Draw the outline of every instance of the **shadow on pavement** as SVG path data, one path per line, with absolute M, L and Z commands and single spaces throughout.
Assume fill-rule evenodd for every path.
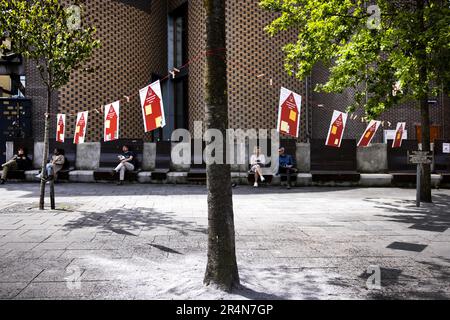
M 176 231 L 183 235 L 187 236 L 191 232 L 207 234 L 206 228 L 197 226 L 196 224 L 183 220 L 177 220 L 169 213 L 163 213 L 147 208 L 140 208 L 124 209 L 113 209 L 102 212 L 79 212 L 81 216 L 64 224 L 63 229 L 68 230 L 79 229 L 87 227 L 94 227 L 118 234 L 132 236 L 137 236 L 143 227 L 149 230 L 159 227 L 163 227 L 169 230 Z
M 433 194 L 433 204 L 424 204 L 419 208 L 415 206 L 415 201 L 409 200 L 398 200 L 391 202 L 386 202 L 376 199 L 366 199 L 364 200 L 375 204 L 375 208 L 382 209 L 390 213 L 386 214 L 380 214 L 376 216 L 387 218 L 388 221 L 409 224 L 413 224 L 408 228 L 440 233 L 445 232 L 450 226 L 450 196 L 445 194 Z

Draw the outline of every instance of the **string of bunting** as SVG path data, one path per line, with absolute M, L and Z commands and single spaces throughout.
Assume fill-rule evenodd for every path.
M 74 114 L 56 114 L 57 124 L 56 141 L 65 142 L 66 121 L 67 117 L 76 117 L 74 140 L 74 144 L 85 143 L 88 117 L 90 112 L 104 115 L 104 141 L 110 141 L 119 139 L 119 123 L 121 104 L 130 102 L 132 93 L 110 104 Z M 166 125 L 161 87 L 161 83 L 171 77 L 175 78 L 183 69 L 207 56 L 214 55 L 225 60 L 225 54 L 217 54 L 227 49 L 221 48 L 202 52 L 180 67 L 174 68 L 164 77 L 139 90 L 139 95 L 145 132 L 150 132 Z M 301 112 L 302 96 L 281 86 L 277 123 L 277 131 L 282 134 L 298 138 Z M 335 110 L 333 113 L 326 141 L 327 146 L 339 148 L 341 143 L 348 118 L 355 121 L 359 115 L 349 114 Z M 385 121 L 371 120 L 357 145 L 365 147 L 370 144 L 380 126 L 384 127 Z M 397 123 L 393 147 L 400 147 L 407 123 Z M 257 73 L 255 68 L 249 68 L 239 61 L 232 61 L 246 71 L 249 76 L 259 79 L 267 78 L 265 73 Z M 269 76 L 269 85 L 274 86 L 273 78 Z M 367 118 L 361 116 L 361 122 L 368 122 Z M 46 113 L 45 116 L 56 115 Z M 386 121 L 390 128 L 391 123 Z M 256 91 L 257 96 L 261 93 Z

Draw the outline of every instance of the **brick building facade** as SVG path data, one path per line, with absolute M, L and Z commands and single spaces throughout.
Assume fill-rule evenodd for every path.
M 97 27 L 97 36 L 101 42 L 101 46 L 87 64 L 98 69 L 95 73 L 87 74 L 76 71 L 72 76 L 70 82 L 55 95 L 54 112 L 69 113 L 95 109 L 129 95 L 132 101 L 122 106 L 121 119 L 121 138 L 142 138 L 147 141 L 155 138 L 150 134 L 144 134 L 138 94 L 138 90 L 156 79 L 164 78 L 173 67 L 179 67 L 189 61 L 189 66 L 175 79 L 167 79 L 162 82 L 166 116 L 168 124 L 163 131 L 155 133 L 156 138 L 169 139 L 172 129 L 184 127 L 193 130 L 194 121 L 204 120 L 204 86 L 203 77 L 205 62 L 204 55 L 206 38 L 204 20 L 203 0 L 90 0 L 86 4 L 88 21 Z M 276 126 L 277 111 L 280 86 L 286 87 L 303 95 L 302 118 L 299 142 L 308 138 L 325 138 L 333 109 L 344 110 L 353 98 L 352 90 L 339 94 L 325 94 L 312 92 L 315 84 L 324 81 L 327 76 L 327 70 L 317 66 L 308 81 L 299 81 L 287 75 L 283 68 L 283 54 L 280 49 L 285 43 L 296 40 L 296 33 L 284 33 L 272 38 L 267 35 L 263 28 L 275 17 L 259 8 L 257 0 L 227 0 L 227 49 L 229 108 L 229 128 L 261 128 L 270 129 Z M 45 91 L 33 66 L 27 64 L 27 95 L 32 98 L 34 107 L 33 126 L 35 140 L 42 139 Z M 420 123 L 419 111 L 413 103 L 389 110 L 379 120 L 386 120 L 385 129 L 395 129 L 396 121 L 406 121 L 409 131 L 409 138 L 415 138 L 415 125 Z M 431 121 L 440 128 L 440 138 L 450 138 L 450 108 L 448 97 L 438 97 L 431 107 Z M 89 116 L 87 141 L 100 141 L 102 137 L 102 115 L 92 111 Z M 359 119 L 348 122 L 344 137 L 358 139 L 366 126 Z M 68 118 L 67 137 L 73 136 L 75 118 Z M 380 129 L 376 139 L 381 143 L 383 134 Z M 386 121 L 392 122 L 390 128 Z

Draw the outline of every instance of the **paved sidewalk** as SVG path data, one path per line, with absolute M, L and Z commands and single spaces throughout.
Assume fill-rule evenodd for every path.
M 207 217 L 206 190 L 204 186 L 142 185 L 117 186 L 108 184 L 60 184 L 56 186 L 58 211 L 37 211 L 38 184 L 9 184 L 0 187 L 0 299 L 263 299 L 340 299 L 403 298 L 411 299 L 450 298 L 450 190 L 434 190 L 434 204 L 416 208 L 414 204 L 415 189 L 296 188 L 289 191 L 277 187 L 257 189 L 241 186 L 234 190 L 234 202 L 237 252 L 242 288 L 229 295 L 201 285 L 206 263 Z M 381 288 L 368 289 L 366 283 L 373 271 L 380 267 Z

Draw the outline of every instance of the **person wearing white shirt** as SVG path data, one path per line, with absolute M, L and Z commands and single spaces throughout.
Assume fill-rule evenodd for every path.
M 255 180 L 254 187 L 258 187 L 258 177 L 260 178 L 263 183 L 265 179 L 262 173 L 261 167 L 265 165 L 266 161 L 266 159 L 264 155 L 260 153 L 260 149 L 257 147 L 255 147 L 254 153 L 250 158 L 250 163 L 251 167 L 250 172 L 255 174 Z

